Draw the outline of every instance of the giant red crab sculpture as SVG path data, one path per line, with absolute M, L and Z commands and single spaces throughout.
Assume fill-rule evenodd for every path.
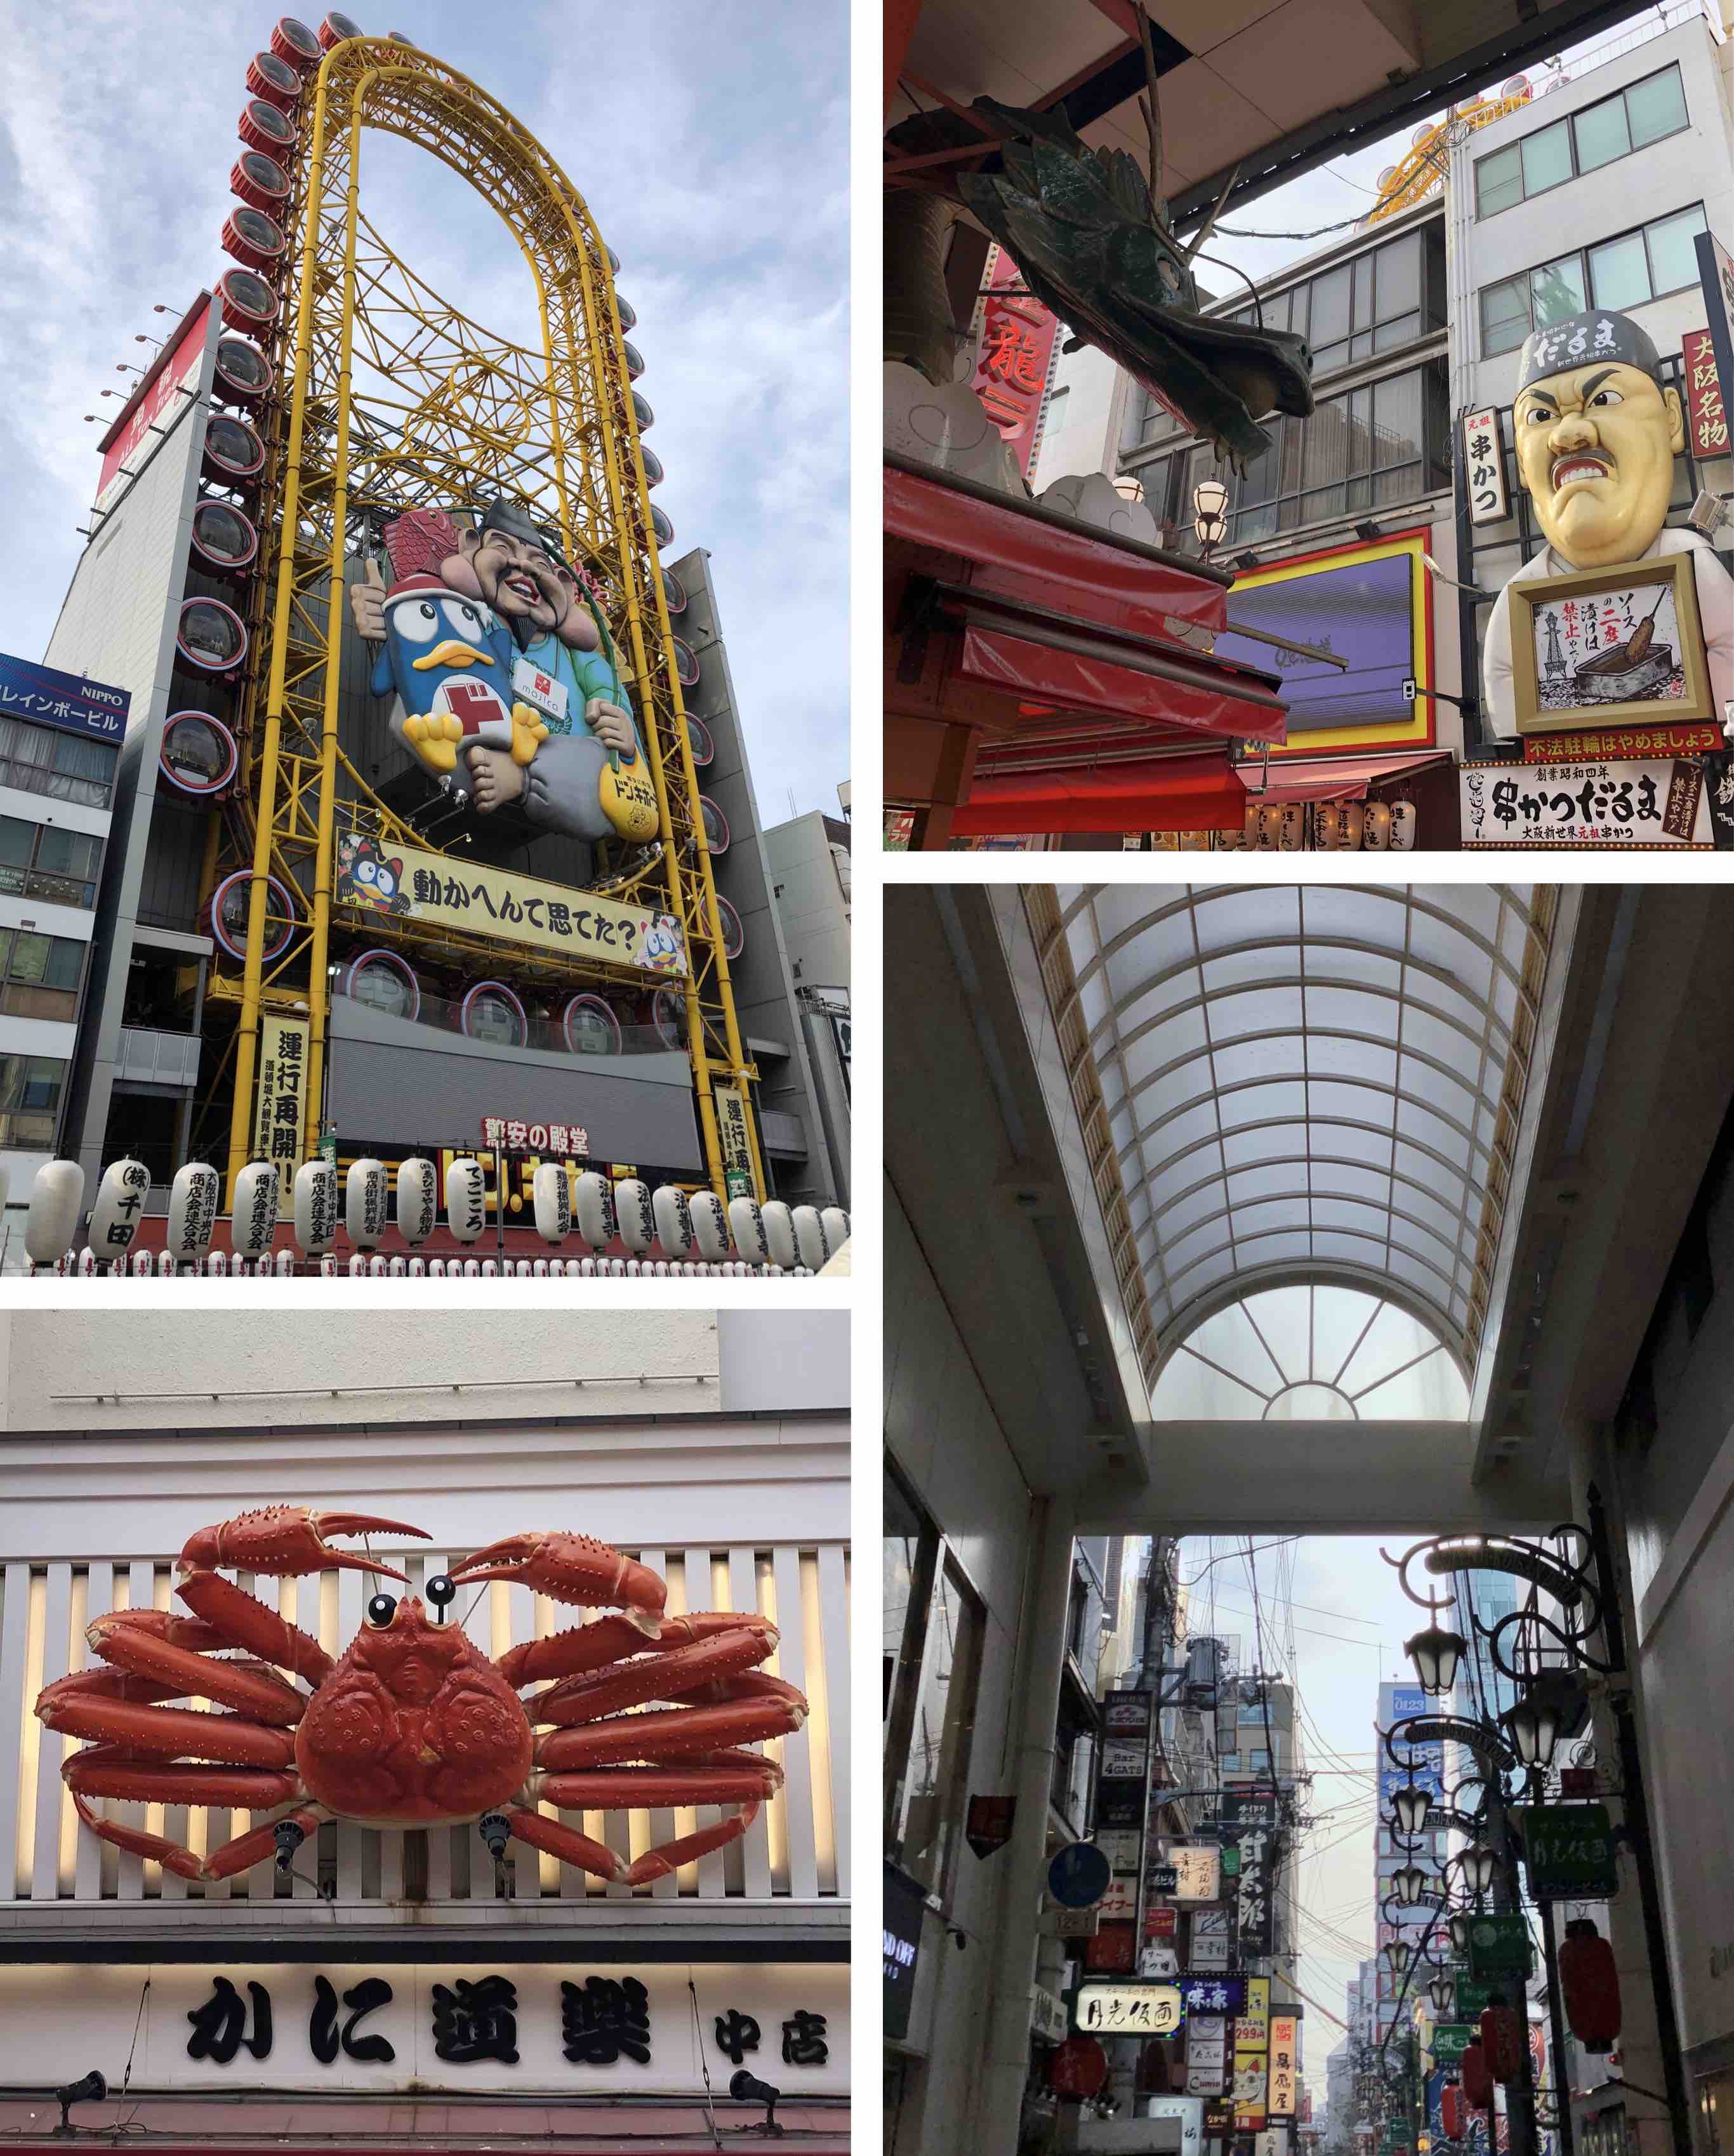
M 510 1835 L 604 1879 L 644 1884 L 741 1836 L 783 1778 L 775 1763 L 743 1747 L 800 1728 L 808 1703 L 797 1688 L 755 1668 L 776 1648 L 777 1630 L 760 1614 L 706 1612 L 667 1619 L 664 1580 L 604 1543 L 554 1530 L 513 1535 L 479 1551 L 427 1591 L 438 1607 L 471 1583 L 515 1580 L 572 1605 L 620 1610 L 489 1660 L 456 1625 L 429 1619 L 418 1597 L 372 1596 L 364 1627 L 339 1659 L 223 1575 L 218 1567 L 282 1577 L 345 1567 L 406 1580 L 393 1567 L 326 1544 L 326 1534 L 423 1531 L 367 1515 L 275 1505 L 197 1532 L 182 1550 L 177 1591 L 192 1616 L 145 1609 L 105 1613 L 86 1627 L 90 1649 L 108 1667 L 75 1673 L 43 1687 L 35 1710 L 48 1727 L 97 1742 L 69 1756 L 61 1768 L 84 1823 L 101 1838 L 190 1878 L 225 1878 L 275 1854 L 281 1862 L 326 1818 L 389 1828 L 478 1822 L 497 1856 Z M 576 1811 L 719 1804 L 740 1808 L 729 1818 L 627 1860 L 536 1807 L 540 1801 Z M 288 1811 L 199 1856 L 181 1844 L 102 1816 L 89 1799 Z M 206 1699 L 223 1713 L 162 1703 Z M 524 1701 L 518 1686 L 554 1680 Z

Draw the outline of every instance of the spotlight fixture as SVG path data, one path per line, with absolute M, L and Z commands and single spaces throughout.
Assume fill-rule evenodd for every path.
M 101 2101 L 107 2095 L 107 2082 L 100 2071 L 92 2070 L 74 2083 L 57 2088 L 54 2092 L 61 2110 L 60 2125 L 54 2130 L 54 2138 L 73 2138 L 76 2131 L 70 2123 L 69 2115 L 70 2107 L 77 2102 Z
M 785 2130 L 774 2120 L 774 2108 L 782 2094 L 780 2089 L 757 2077 L 743 2066 L 732 2074 L 728 2086 L 730 2096 L 738 2101 L 764 2103 L 767 2108 L 763 2130 L 768 2135 L 781 2137 Z
M 1414 1663 L 1421 1688 L 1429 1694 L 1446 1694 L 1453 1688 L 1459 1663 L 1466 1650 L 1467 1642 L 1462 1635 L 1432 1625 L 1406 1641 L 1404 1650 Z
M 1370 520 L 1357 521 L 1353 527 L 1357 536 L 1365 542 L 1371 542 L 1377 541 L 1383 536 L 1379 526 Z
M 1259 566 L 1261 557 L 1256 550 L 1249 548 L 1236 552 L 1231 557 L 1239 567 L 1249 571 Z

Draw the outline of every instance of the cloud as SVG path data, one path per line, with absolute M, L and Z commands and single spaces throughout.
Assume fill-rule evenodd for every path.
M 769 821 L 797 805 L 831 808 L 848 766 L 847 502 L 847 8 L 705 8 L 652 0 L 627 13 L 546 3 L 516 8 L 508 37 L 485 13 L 447 0 L 394 3 L 388 23 L 489 90 L 537 136 L 566 171 L 620 259 L 656 425 L 649 439 L 668 474 L 655 498 L 677 527 L 673 559 L 695 544 L 707 547 L 757 782 Z M 275 18 L 270 8 L 216 10 L 184 0 L 85 0 L 53 12 L 11 11 L 8 95 L 0 116 L 0 368 L 8 388 L 0 408 L 0 649 L 40 655 L 75 564 L 98 465 L 90 410 L 108 420 L 128 383 L 114 368 L 147 358 L 134 333 L 160 334 L 198 289 L 218 276 L 246 64 Z M 452 304 L 511 336 L 533 333 L 534 311 L 521 259 L 494 209 L 443 167 L 385 136 L 363 138 L 364 207 L 388 241 Z

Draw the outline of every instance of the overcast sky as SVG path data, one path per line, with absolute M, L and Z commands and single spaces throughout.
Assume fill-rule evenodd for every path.
M 1302 1808 L 1316 1822 L 1302 1840 L 1296 1892 L 1300 1912 L 1299 1986 L 1309 2002 L 1302 2051 L 1305 2077 L 1314 2090 L 1315 2118 L 1323 2116 L 1326 2061 L 1344 2033 L 1326 2015 L 1344 2018 L 1344 1986 L 1372 1950 L 1374 1914 L 1374 1727 L 1381 1681 L 1413 1681 L 1401 1645 L 1425 1620 L 1403 1596 L 1372 1538 L 1311 1537 L 1279 1550 L 1260 1535 L 1254 1548 L 1268 1666 L 1300 1683 L 1304 1764 L 1315 1778 Z M 1241 1671 L 1256 1666 L 1255 1627 L 1243 1546 L 1218 1537 L 1183 1543 L 1182 1578 L 1190 1581 L 1189 1630 L 1239 1640 Z M 1282 1654 L 1282 1620 L 1272 1607 L 1283 1559 L 1292 1558 L 1293 1667 Z M 1395 1555 L 1412 1537 L 1386 1537 Z
M 451 0 L 392 0 L 384 17 L 351 10 L 365 31 L 401 30 L 506 104 L 563 166 L 623 263 L 618 287 L 637 311 L 654 447 L 668 474 L 655 497 L 676 527 L 672 560 L 697 543 L 707 547 L 763 821 L 836 803 L 847 767 L 847 7 L 839 0 L 719 8 L 644 0 L 627 11 L 521 0 L 509 18 Z M 228 263 L 220 248 L 247 59 L 268 38 L 275 8 L 191 0 L 77 0 L 46 10 L 2 0 L 7 54 L 0 143 L 0 651 L 41 658 L 77 557 L 100 460 L 85 413 L 116 413 L 117 365 L 146 357 L 134 333 L 162 331 L 158 301 L 178 314 Z M 363 150 L 364 201 L 385 236 L 458 305 L 509 332 L 526 278 L 505 225 L 454 175 L 390 139 L 371 134 Z

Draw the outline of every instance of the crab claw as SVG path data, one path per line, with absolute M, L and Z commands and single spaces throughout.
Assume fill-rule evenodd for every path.
M 652 1640 L 659 1634 L 666 1594 L 666 1584 L 658 1574 L 601 1541 L 562 1531 L 528 1531 L 500 1538 L 452 1568 L 450 1577 L 458 1587 L 500 1579 L 521 1584 L 574 1607 L 605 1606 L 623 1609 L 628 1622 Z
M 329 1568 L 351 1568 L 405 1580 L 406 1574 L 372 1558 L 332 1548 L 325 1537 L 388 1532 L 427 1540 L 426 1532 L 405 1523 L 358 1512 L 312 1510 L 305 1507 L 277 1505 L 244 1513 L 227 1522 L 198 1531 L 182 1548 L 179 1569 L 187 1573 L 227 1566 L 242 1571 L 291 1577 Z

